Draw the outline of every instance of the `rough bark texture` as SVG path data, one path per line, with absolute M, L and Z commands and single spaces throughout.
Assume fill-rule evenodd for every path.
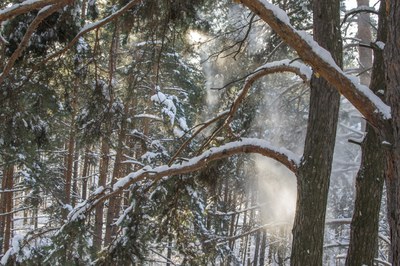
M 386 7 L 388 22 L 388 29 L 387 42 L 384 51 L 387 85 L 387 101 L 391 107 L 392 119 L 392 129 L 391 127 L 392 139 L 390 141 L 392 145 L 392 149 L 388 153 L 386 178 L 388 207 L 388 217 L 390 228 L 391 239 L 392 261 L 392 265 L 400 265 L 400 103 L 400 17 L 400 0 L 393 0 L 391 1 L 386 1 Z
M 322 265 L 324 231 L 327 200 L 336 133 L 340 97 L 337 91 L 323 78 L 319 78 L 314 75 L 311 81 L 311 89 L 309 118 L 303 159 L 298 171 L 297 182 L 297 205 L 293 230 L 293 239 L 291 264 L 296 266 L 305 265 Z M 339 0 L 330 1 L 326 0 L 321 0 L 313 2 L 314 20 L 314 39 L 323 47 L 330 51 L 337 63 L 341 66 L 341 54 L 342 48 L 339 27 L 340 20 L 339 15 Z
M 384 167 L 385 169 L 384 159 L 385 153 L 382 147 L 380 139 L 378 135 L 369 124 L 366 129 L 367 135 L 362 145 L 362 159 L 360 169 L 357 175 L 356 182 L 356 197 L 353 217 L 351 223 L 350 242 L 346 260 L 346 265 L 350 266 L 355 265 L 373 265 L 375 252 L 378 244 L 378 237 L 379 215 L 384 179 Z M 383 54 L 381 50 L 376 49 L 374 55 L 374 61 L 370 86 L 373 91 L 386 90 L 385 81 L 385 72 L 383 60 Z M 386 30 L 385 3 L 381 2 L 379 25 L 377 40 L 386 42 Z

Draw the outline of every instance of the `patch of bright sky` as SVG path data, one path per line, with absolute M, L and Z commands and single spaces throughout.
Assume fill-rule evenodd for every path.
M 346 9 L 349 10 L 357 7 L 357 1 L 355 0 L 347 0 L 345 1 Z

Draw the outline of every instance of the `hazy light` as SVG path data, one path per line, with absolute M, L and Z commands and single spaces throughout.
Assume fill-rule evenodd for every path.
M 256 156 L 256 163 L 261 201 L 266 205 L 260 210 L 266 222 L 284 221 L 285 222 L 292 223 L 294 218 L 296 199 L 296 178 L 293 173 L 292 173 L 283 166 L 271 159 L 260 156 Z

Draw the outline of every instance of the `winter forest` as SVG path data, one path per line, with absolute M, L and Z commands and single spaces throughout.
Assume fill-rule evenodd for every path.
M 400 0 L 194 0 L 1 0 L 0 8 L 0 265 L 290 265 L 294 266 L 343 265 L 400 265 Z

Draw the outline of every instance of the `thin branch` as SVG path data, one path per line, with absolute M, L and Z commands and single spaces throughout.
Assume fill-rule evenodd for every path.
M 263 230 L 267 228 L 276 227 L 286 225 L 286 226 L 291 225 L 287 222 L 280 222 L 276 223 L 266 224 L 252 229 L 243 233 L 237 235 L 226 237 L 221 238 L 223 239 L 218 239 L 218 244 L 216 245 L 221 245 L 229 241 L 235 240 L 252 234 L 258 231 Z
M 241 52 L 243 45 L 245 41 L 248 37 L 250 33 L 252 28 L 252 24 L 256 15 L 257 14 L 252 14 L 251 18 L 250 19 L 249 25 L 244 37 L 243 37 L 241 41 L 239 41 L 239 46 L 235 53 L 233 52 L 225 56 L 226 57 L 230 56 L 230 55 L 234 54 L 233 58 L 236 60 L 236 56 Z
M 166 260 L 167 264 L 170 263 L 173 265 L 177 265 L 175 263 L 168 258 L 163 255 L 160 253 L 151 248 L 148 250 L 152 251 L 152 252 Z
M 224 52 L 234 48 L 239 44 L 239 48 L 236 50 L 221 58 L 225 58 L 233 54 L 235 54 L 234 59 L 240 51 L 242 47 L 244 42 L 248 37 L 250 33 L 252 24 L 260 20 L 261 19 L 255 19 L 255 15 L 251 15 L 251 18 L 249 22 L 242 26 L 232 31 L 226 33 L 223 35 L 228 35 L 233 33 L 237 31 L 241 31 L 238 33 L 241 33 L 245 27 L 247 27 L 246 34 L 245 32 L 245 37 L 238 41 L 226 47 L 225 47 L 221 50 L 215 52 L 211 54 L 205 59 L 200 62 L 200 64 L 202 64 L 214 57 L 218 58 Z M 201 45 L 207 42 L 210 42 L 215 39 L 219 38 L 219 36 L 212 38 L 200 44 Z
M 170 166 L 173 162 L 188 145 L 197 135 L 212 124 L 221 119 L 227 115 L 228 115 L 229 111 L 228 110 L 223 112 L 222 112 L 215 117 L 201 124 L 196 126 L 196 127 L 201 126 L 196 132 L 181 145 L 177 152 L 173 155 L 168 164 Z
M 0 214 L 0 216 L 6 216 L 16 213 L 26 210 L 31 209 L 29 208 L 33 208 L 33 206 L 27 206 L 29 207 L 25 207 L 14 210 L 9 212 L 3 213 Z

